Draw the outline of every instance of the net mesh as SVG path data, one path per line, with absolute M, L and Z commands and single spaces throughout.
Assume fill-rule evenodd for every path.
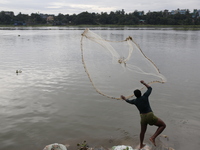
M 155 64 L 148 58 L 145 55 L 140 48 L 133 39 L 132 37 L 128 37 L 122 41 L 113 41 L 104 39 L 87 28 L 82 34 L 81 43 L 81 49 L 82 59 L 83 65 L 88 76 L 90 81 L 95 89 L 98 93 L 109 98 L 117 99 L 121 99 L 119 95 L 123 95 L 129 98 L 134 96 L 133 91 L 135 89 L 139 89 L 141 90 L 145 87 L 138 81 L 143 80 L 149 84 L 156 83 L 162 83 L 167 82 L 165 78 L 159 71 Z

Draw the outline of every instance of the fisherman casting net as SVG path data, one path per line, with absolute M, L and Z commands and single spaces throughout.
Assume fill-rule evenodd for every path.
M 133 90 L 138 89 L 142 90 L 145 86 L 140 83 L 140 80 L 143 80 L 149 84 L 156 83 L 162 83 L 167 82 L 165 78 L 159 71 L 155 64 L 148 58 L 144 54 L 140 48 L 135 42 L 132 37 L 128 37 L 122 41 L 114 41 L 106 40 L 102 38 L 98 35 L 88 29 L 86 29 L 82 34 L 81 42 L 81 46 L 82 60 L 85 70 L 88 76 L 90 81 L 97 92 L 101 94 L 110 98 L 117 99 L 121 99 L 120 96 L 121 94 L 129 98 L 134 96 Z

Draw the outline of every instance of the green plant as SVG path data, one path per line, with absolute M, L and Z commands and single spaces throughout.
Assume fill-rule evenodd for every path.
M 89 147 L 87 143 L 86 142 L 85 140 L 83 143 L 79 144 L 80 143 L 77 144 L 78 148 L 78 150 L 88 150 Z

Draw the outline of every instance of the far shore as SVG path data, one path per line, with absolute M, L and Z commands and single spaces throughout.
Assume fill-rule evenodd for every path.
M 168 28 L 176 30 L 200 30 L 200 25 L 58 25 L 60 26 L 52 25 L 25 25 L 21 26 L 9 25 L 0 25 L 1 28 L 6 27 L 4 28 L 9 27 L 34 27 L 32 28 L 37 27 L 75 27 L 79 28 L 77 27 L 93 28 L 98 27 L 107 28 L 105 27 L 110 28 L 122 28 L 120 29 L 131 28 L 139 29 L 146 28 L 150 28 L 154 29 L 165 28 L 167 29 Z

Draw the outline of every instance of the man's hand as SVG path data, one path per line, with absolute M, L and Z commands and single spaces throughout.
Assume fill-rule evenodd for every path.
M 121 95 L 121 98 L 124 100 L 126 100 L 125 96 Z
M 143 80 L 139 81 L 143 84 L 145 83 Z
M 148 89 L 148 87 L 151 87 L 142 80 L 141 81 L 140 80 L 141 84 L 145 85 Z

